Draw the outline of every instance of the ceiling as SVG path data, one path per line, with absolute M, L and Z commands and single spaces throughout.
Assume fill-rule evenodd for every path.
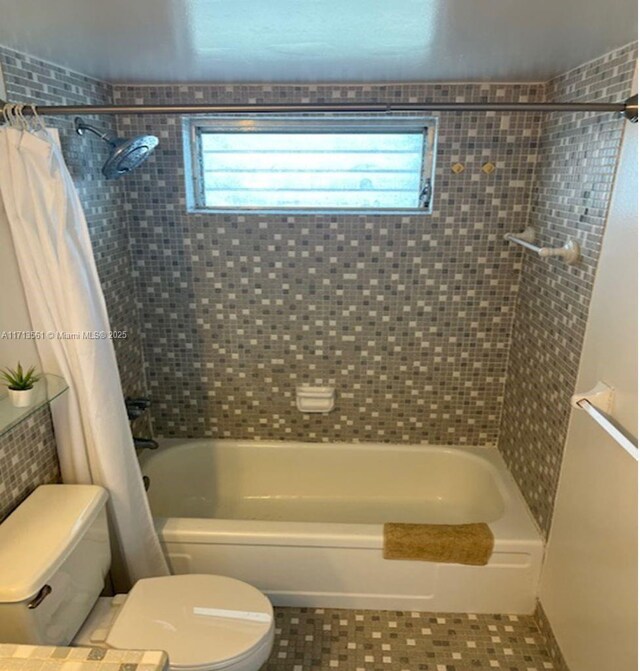
M 271 81 L 306 82 L 329 81 L 542 81 L 637 38 L 637 0 L 378 0 L 0 0 L 0 43 L 107 81 L 137 83 Z

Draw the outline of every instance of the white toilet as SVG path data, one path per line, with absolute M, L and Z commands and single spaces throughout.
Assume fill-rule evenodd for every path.
M 168 653 L 170 669 L 189 671 L 257 671 L 268 658 L 273 644 L 274 632 L 273 608 L 266 596 L 252 586 L 234 579 L 212 575 L 182 575 L 145 579 L 137 582 L 129 594 L 108 598 L 99 598 L 110 563 L 110 552 L 105 504 L 108 497 L 104 488 L 88 485 L 45 485 L 40 487 L 0 525 L 0 642 L 48 645 L 84 645 L 119 649 L 164 650 Z

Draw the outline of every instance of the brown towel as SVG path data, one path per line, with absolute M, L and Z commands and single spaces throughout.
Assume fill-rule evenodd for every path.
M 385 523 L 384 528 L 383 558 L 394 560 L 413 560 L 474 565 L 482 566 L 487 564 L 493 550 L 494 538 L 489 526 L 485 523 L 463 524 L 423 524 Z

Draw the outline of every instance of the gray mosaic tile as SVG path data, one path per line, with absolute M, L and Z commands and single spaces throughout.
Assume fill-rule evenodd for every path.
M 48 405 L 36 411 L 25 420 L 0 437 L 0 522 L 8 515 L 40 485 L 60 482 L 60 473 L 51 416 Z
M 121 134 L 155 133 L 162 143 L 147 164 L 127 181 L 129 227 L 147 376 L 154 401 L 153 416 L 156 433 L 166 436 L 336 440 L 493 445 L 497 439 L 521 252 L 505 247 L 502 236 L 526 224 L 538 142 L 539 114 L 441 114 L 433 215 L 410 216 L 218 214 L 186 213 L 181 119 L 174 116 L 126 116 L 117 118 Z M 114 99 L 117 103 L 224 102 L 394 101 L 443 100 L 541 100 L 542 85 L 387 84 L 361 85 L 115 86 Z M 295 408 L 294 387 L 303 382 L 336 385 L 337 409 L 329 415 L 303 415 Z M 480 168 L 489 159 L 497 165 L 495 173 L 486 176 Z M 466 170 L 456 176 L 450 166 L 460 160 Z
M 568 667 L 546 614 L 540 602 L 538 600 L 536 607 L 534 618 L 545 644 L 554 663 L 557 671 L 570 671 Z
M 569 266 L 558 260 L 542 260 L 531 254 L 524 256 L 514 322 L 499 446 L 544 534 L 549 532 L 570 412 L 569 399 L 574 392 L 594 280 L 617 161 L 624 121 L 609 114 L 600 115 L 572 113 L 545 115 L 542 127 L 538 165 L 531 206 L 531 222 L 543 246 L 561 246 L 569 236 L 577 239 L 583 252 L 579 265 Z M 623 100 L 629 95 L 637 56 L 637 43 L 615 51 L 552 80 L 548 85 L 547 98 L 560 101 Z
M 533 617 L 528 616 L 455 614 L 297 608 L 276 608 L 276 635 L 273 652 L 261 671 L 328 671 L 332 669 L 354 671 L 474 671 L 494 669 L 513 671 L 535 671 L 562 670 L 553 661 Z

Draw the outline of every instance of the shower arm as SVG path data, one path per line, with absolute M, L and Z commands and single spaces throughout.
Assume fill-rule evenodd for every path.
M 110 114 L 256 114 L 333 112 L 338 113 L 360 112 L 364 113 L 425 112 L 566 112 L 616 113 L 635 124 L 638 119 L 638 96 L 634 95 L 623 102 L 618 103 L 602 102 L 583 102 L 497 103 L 433 102 L 428 101 L 417 103 L 327 103 L 253 104 L 226 105 L 222 104 L 143 105 L 34 106 L 36 113 L 48 116 L 88 114 L 97 115 Z M 22 113 L 28 115 L 33 113 L 31 106 L 24 106 Z M 101 133 L 90 127 L 86 128 L 102 137 Z M 6 101 L 0 100 L 0 108 Z
M 99 129 L 83 121 L 80 117 L 76 117 L 74 121 L 74 126 L 77 134 L 81 136 L 83 135 L 85 131 L 89 131 L 113 147 L 117 146 L 116 137 L 114 134 L 107 132 L 103 132 Z

